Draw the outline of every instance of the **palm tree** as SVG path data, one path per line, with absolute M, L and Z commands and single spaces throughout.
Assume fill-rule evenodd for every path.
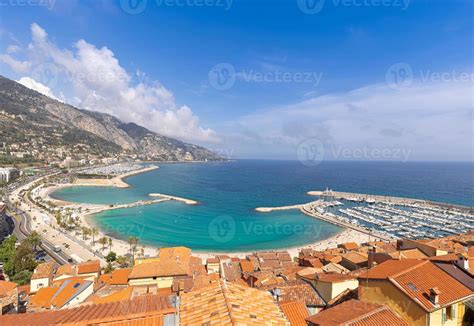
M 91 229 L 92 241 L 93 246 L 95 243 L 95 236 L 99 235 L 98 234 L 98 229 L 95 227 L 94 227 Z
M 112 238 L 110 237 L 108 238 L 109 252 L 112 250 L 113 242 Z
M 103 251 L 108 243 L 108 239 L 105 237 L 103 237 L 99 239 L 99 242 L 102 246 L 102 251 Z

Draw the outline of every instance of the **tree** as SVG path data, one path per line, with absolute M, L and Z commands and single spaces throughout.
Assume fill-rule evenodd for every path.
M 93 239 L 92 238 L 92 243 L 94 246 L 95 242 L 95 236 L 99 235 L 97 234 L 99 233 L 97 228 L 95 227 L 94 226 L 91 230 L 91 234 Z
M 116 261 L 122 269 L 123 268 L 124 268 L 128 266 L 127 262 L 127 258 L 123 256 L 118 256 L 116 259 Z
M 117 260 L 117 256 L 115 252 L 111 251 L 106 255 L 106 257 L 105 258 L 107 262 L 112 262 Z
M 108 241 L 107 237 L 103 237 L 99 239 L 99 243 L 102 245 L 102 249 L 103 251 L 108 243 Z
M 111 237 L 108 238 L 109 252 L 111 252 L 113 244 L 113 241 Z
M 14 257 L 13 262 L 15 274 L 19 273 L 26 270 L 27 271 L 33 272 L 37 264 L 35 260 L 34 253 L 31 246 L 26 239 L 16 249 Z
M 25 270 L 16 274 L 11 277 L 11 281 L 16 283 L 19 285 L 24 285 L 29 284 L 33 272 L 26 270 Z
M 39 234 L 35 231 L 33 231 L 26 239 L 27 242 L 32 246 L 34 251 L 36 251 L 37 245 L 38 247 L 41 243 L 41 239 L 42 239 L 40 234 Z

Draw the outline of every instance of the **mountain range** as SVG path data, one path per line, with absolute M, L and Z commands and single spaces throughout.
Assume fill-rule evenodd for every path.
M 36 145 L 45 146 L 50 149 L 67 147 L 74 148 L 78 145 L 88 153 L 101 156 L 117 154 L 133 154 L 144 159 L 162 161 L 197 161 L 220 160 L 219 156 L 206 148 L 161 135 L 131 122 L 124 122 L 109 114 L 80 109 L 48 97 L 3 76 L 0 76 L 0 143 L 11 144 L 30 142 Z

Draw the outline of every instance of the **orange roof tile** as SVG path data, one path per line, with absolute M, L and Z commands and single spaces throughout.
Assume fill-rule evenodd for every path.
M 317 314 L 310 317 L 306 318 L 310 325 L 323 326 L 330 325 L 337 326 L 341 325 L 348 326 L 365 326 L 380 325 L 403 326 L 408 326 L 408 323 L 403 320 L 388 308 L 382 305 L 356 300 L 349 300 L 320 312 Z
M 360 247 L 359 246 L 357 243 L 353 242 L 346 242 L 348 243 L 339 244 L 338 247 L 347 250 L 355 250 Z
M 78 275 L 83 274 L 96 273 L 100 273 L 100 262 L 99 260 L 95 260 L 93 261 L 89 261 L 81 263 L 77 265 L 77 273 Z
M 51 308 L 51 301 L 53 297 L 59 288 L 60 287 L 53 286 L 52 287 L 48 287 L 40 288 L 37 292 L 31 299 L 28 305 L 34 308 Z
M 114 292 L 111 294 L 106 296 L 100 297 L 97 296 L 92 299 L 93 302 L 97 304 L 102 303 L 107 303 L 126 300 L 132 299 L 131 298 L 133 291 L 133 287 L 127 287 L 127 288 Z
M 111 285 L 124 285 L 128 284 L 128 278 L 132 270 L 131 268 L 124 268 L 122 269 L 117 269 L 113 271 L 112 270 L 112 274 Z
M 58 267 L 55 274 L 56 277 L 63 275 L 75 275 L 75 272 L 73 266 L 69 264 L 65 264 Z
M 153 322 L 153 317 L 156 317 L 173 314 L 177 311 L 172 305 L 168 296 L 152 295 L 143 295 L 130 300 L 99 304 L 92 304 L 70 309 L 65 309 L 54 311 L 6 315 L 0 316 L 0 325 L 4 326 L 55 325 L 89 325 L 107 323 L 107 325 L 115 325 L 113 323 L 126 322 L 126 325 L 143 325 L 138 323 L 146 320 L 146 326 Z
M 255 270 L 254 265 L 252 262 L 241 258 L 240 263 L 242 271 L 242 272 L 247 273 L 253 272 Z
M 72 299 L 88 287 L 93 285 L 93 282 L 76 277 L 64 280 L 62 284 L 51 301 L 53 306 L 57 308 L 61 308 Z
M 427 311 L 433 311 L 439 309 L 429 300 L 430 288 L 438 288 L 440 292 L 439 297 L 439 306 L 448 305 L 458 300 L 474 295 L 467 287 L 443 271 L 430 261 L 426 260 L 388 260 L 358 277 L 361 279 L 386 279 L 390 282 Z
M 104 284 L 109 285 L 111 284 L 112 277 L 112 273 L 108 273 L 100 275 L 100 276 L 98 280 L 99 285 L 100 284 Z
M 52 277 L 55 264 L 53 263 L 55 262 L 48 262 L 46 263 L 42 263 L 37 266 L 31 278 L 31 279 L 35 279 L 48 278 Z
M 368 258 L 367 254 L 362 253 L 353 251 L 350 251 L 341 256 L 343 257 L 342 258 L 353 263 L 358 264 L 365 262 L 369 259 Z
M 247 325 L 252 325 L 263 324 L 271 320 L 273 325 L 287 325 L 287 320 L 279 308 L 269 292 L 241 286 L 231 282 L 220 281 L 197 290 L 185 293 L 181 297 L 180 312 L 180 325 L 201 325 L 212 320 L 212 323 L 216 325 L 228 325 L 232 324 Z
M 338 283 L 347 281 L 351 280 L 355 280 L 358 279 L 354 276 L 345 274 L 332 273 L 328 273 L 330 274 L 318 274 L 316 278 L 317 282 L 334 283 Z
M 420 259 L 428 257 L 421 251 L 417 248 L 412 249 L 404 250 L 403 250 L 391 252 L 387 254 L 394 259 Z
M 12 290 L 18 287 L 18 286 L 16 283 L 2 280 L 0 280 L 0 297 L 2 297 L 6 295 Z
M 191 270 L 190 261 L 191 263 L 190 249 L 185 247 L 176 247 L 172 248 L 160 248 L 159 259 L 152 262 L 145 262 L 139 265 L 135 265 L 129 275 L 129 279 L 135 279 L 165 276 L 176 276 L 191 275 Z
M 292 326 L 307 326 L 305 318 L 309 317 L 309 313 L 303 301 L 287 301 L 283 302 L 280 302 L 279 305 L 281 309 L 286 316 L 290 322 Z

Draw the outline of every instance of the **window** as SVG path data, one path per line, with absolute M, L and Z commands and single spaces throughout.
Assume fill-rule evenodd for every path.
M 455 317 L 455 309 L 454 305 L 450 305 L 452 306 L 446 307 L 446 316 L 447 320 L 453 320 Z

